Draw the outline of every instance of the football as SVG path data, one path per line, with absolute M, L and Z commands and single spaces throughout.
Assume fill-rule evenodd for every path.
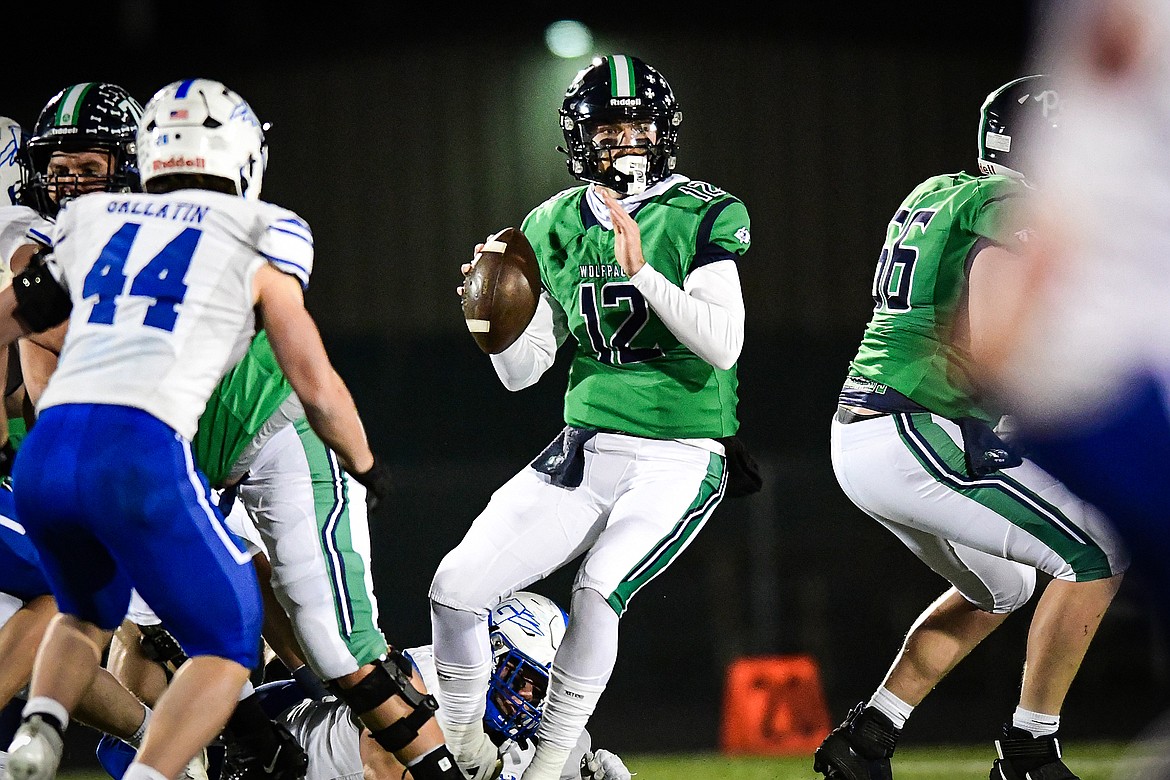
M 535 313 L 541 289 L 540 274 L 534 250 L 520 228 L 507 227 L 488 238 L 463 283 L 462 308 L 467 327 L 482 351 L 488 354 L 497 354 L 512 345 L 527 326 Z

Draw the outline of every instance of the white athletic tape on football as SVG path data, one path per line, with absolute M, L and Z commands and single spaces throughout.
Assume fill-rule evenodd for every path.
M 491 240 L 484 244 L 482 252 L 504 253 L 507 247 L 507 243 L 497 240 Z
M 469 318 L 465 320 L 469 331 L 473 333 L 486 333 L 490 331 L 490 326 L 491 324 L 489 320 Z

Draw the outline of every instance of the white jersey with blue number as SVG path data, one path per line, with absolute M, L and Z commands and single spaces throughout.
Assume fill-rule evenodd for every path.
M 57 367 L 38 406 L 38 410 L 66 403 L 114 404 L 144 409 L 189 439 L 195 434 L 198 420 L 217 381 L 242 356 L 255 331 L 253 277 L 267 261 L 307 286 L 314 256 L 310 227 L 295 213 L 271 204 L 204 190 L 183 190 L 165 194 L 92 193 L 65 203 L 56 220 L 50 269 L 73 299 L 68 331 Z

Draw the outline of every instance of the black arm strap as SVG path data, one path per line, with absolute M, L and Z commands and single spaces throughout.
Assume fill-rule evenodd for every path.
M 42 332 L 59 324 L 69 317 L 72 306 L 70 296 L 49 271 L 43 259 L 43 254 L 48 250 L 41 250 L 31 259 L 28 267 L 14 278 L 13 287 L 17 303 L 16 316 L 27 325 L 32 332 Z

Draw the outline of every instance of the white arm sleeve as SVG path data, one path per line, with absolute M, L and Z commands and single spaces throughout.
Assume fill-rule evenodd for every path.
M 515 343 L 502 352 L 490 356 L 497 375 L 508 390 L 517 391 L 535 384 L 554 362 L 557 349 L 563 344 L 568 332 L 566 314 L 546 291 L 541 294 L 533 319 Z
M 738 359 L 743 346 L 745 312 L 737 265 L 730 261 L 718 261 L 694 270 L 686 278 L 682 289 L 674 285 L 648 263 L 631 277 L 631 281 L 671 332 L 691 351 L 718 369 L 729 369 Z

